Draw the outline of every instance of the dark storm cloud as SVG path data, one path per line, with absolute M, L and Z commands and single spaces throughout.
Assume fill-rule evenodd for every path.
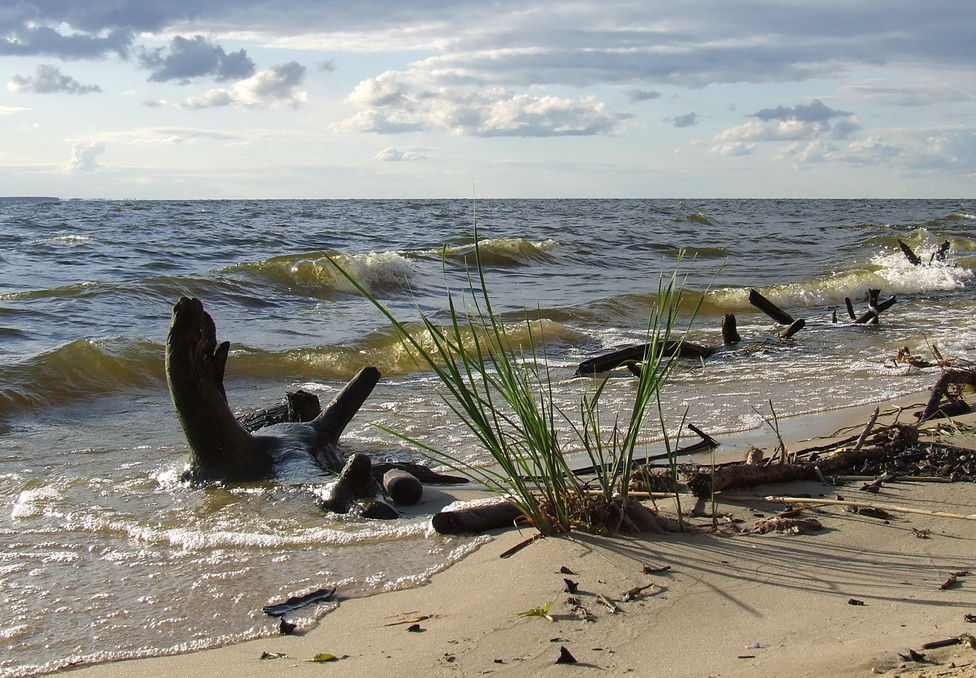
M 670 117 L 666 119 L 666 121 L 672 123 L 674 127 L 679 128 L 695 126 L 700 122 L 701 118 L 696 112 L 691 112 L 686 114 Z
M 637 103 L 643 101 L 656 99 L 661 97 L 661 93 L 653 90 L 634 89 L 626 91 L 627 98 L 630 103 Z
M 755 117 L 766 122 L 773 120 L 794 120 L 804 122 L 828 122 L 831 118 L 840 117 L 844 118 L 851 117 L 853 113 L 832 109 L 818 99 L 814 99 L 808 104 L 799 104 L 791 107 L 779 106 L 775 108 L 762 109 L 749 117 Z
M 162 82 L 176 80 L 185 84 L 196 78 L 212 77 L 219 81 L 229 81 L 247 78 L 255 74 L 255 65 L 243 49 L 229 54 L 219 45 L 204 36 L 198 35 L 190 39 L 179 36 L 173 38 L 169 47 L 143 51 L 139 56 L 140 64 L 151 71 L 149 80 L 153 82 Z
M 648 0 L 644 2 L 555 4 L 547 0 L 501 0 L 492 4 L 473 0 L 419 0 L 407 4 L 397 0 L 278 0 L 169 0 L 163 3 L 144 0 L 37 0 L 11 3 L 0 14 L 0 54 L 54 54 L 76 58 L 128 53 L 138 34 L 185 30 L 220 31 L 242 30 L 292 38 L 309 34 L 380 36 L 372 47 L 383 47 L 389 34 L 414 35 L 445 57 L 443 65 L 463 69 L 466 77 L 515 85 L 532 79 L 537 83 L 600 83 L 652 81 L 697 86 L 720 82 L 764 82 L 835 76 L 855 65 L 918 64 L 972 66 L 976 56 L 966 40 L 949 38 L 976 32 L 976 16 L 970 0 L 941 0 L 938 12 L 914 0 L 893 0 L 883 3 L 857 2 L 807 3 L 748 0 L 734 3 L 695 0 L 679 3 Z

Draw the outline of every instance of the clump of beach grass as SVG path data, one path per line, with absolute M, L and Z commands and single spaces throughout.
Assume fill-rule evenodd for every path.
M 411 353 L 422 368 L 431 370 L 441 382 L 443 400 L 495 462 L 492 466 L 478 466 L 417 439 L 389 429 L 383 429 L 421 450 L 424 455 L 483 485 L 516 506 L 544 536 L 565 534 L 575 529 L 605 532 L 646 529 L 649 512 L 628 495 L 628 477 L 640 443 L 640 432 L 649 413 L 654 412 L 665 430 L 660 395 L 676 364 L 677 355 L 665 349 L 676 332 L 682 298 L 676 274 L 660 280 L 644 338 L 647 346 L 628 412 L 608 417 L 604 403 L 611 375 L 600 376 L 593 390 L 580 396 L 578 413 L 573 416 L 557 404 L 545 348 L 544 331 L 526 318 L 518 339 L 494 309 L 474 228 L 474 268 L 468 270 L 467 285 L 460 296 L 449 290 L 447 298 L 449 322 L 441 326 L 421 311 L 422 336 L 408 327 L 337 262 L 331 262 L 348 281 L 390 321 L 404 349 Z M 585 480 L 571 469 L 563 452 L 568 446 L 567 437 L 577 449 L 582 446 L 591 461 L 595 477 Z

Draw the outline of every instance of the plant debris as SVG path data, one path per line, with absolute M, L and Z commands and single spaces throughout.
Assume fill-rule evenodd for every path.
M 958 582 L 958 578 L 955 574 L 951 574 L 939 587 L 941 590 L 945 590 L 954 586 Z
M 332 654 L 328 653 L 321 653 L 314 656 L 310 661 L 316 663 L 325 663 L 329 662 L 338 661 L 338 657 Z
M 654 582 L 643 586 L 633 587 L 623 594 L 623 599 L 626 603 L 632 601 L 642 596 L 644 591 L 651 588 L 659 588 Z
M 799 535 L 821 530 L 823 529 L 823 525 L 815 518 L 787 518 L 774 517 L 760 519 L 750 531 L 751 533 L 760 534 L 764 534 L 773 532 Z
M 916 651 L 912 649 L 909 649 L 907 654 L 903 654 L 899 653 L 899 657 L 904 661 L 923 662 L 925 661 L 925 654 Z
M 621 610 L 612 600 L 601 594 L 596 597 L 605 607 L 607 607 L 611 614 L 615 614 Z
M 408 624 L 412 624 L 432 618 L 429 615 L 423 615 L 415 617 L 409 619 L 392 622 L 386 624 L 383 626 L 392 626 Z
M 290 597 L 283 603 L 264 606 L 262 609 L 264 613 L 270 616 L 282 617 L 290 613 L 310 605 L 321 603 L 329 600 L 335 592 L 336 588 L 323 588 L 301 596 Z
M 535 608 L 522 612 L 518 613 L 519 616 L 524 616 L 528 617 L 533 616 L 544 617 L 550 621 L 554 621 L 554 618 L 549 614 L 549 610 L 552 604 L 551 600 L 541 607 Z

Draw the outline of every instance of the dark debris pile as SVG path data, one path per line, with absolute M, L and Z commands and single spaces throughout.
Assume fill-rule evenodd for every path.
M 976 451 L 940 443 L 927 443 L 921 442 L 895 455 L 886 455 L 877 459 L 865 461 L 862 466 L 853 470 L 858 474 L 879 476 L 892 475 L 904 477 L 938 477 L 956 481 L 967 481 L 976 482 Z

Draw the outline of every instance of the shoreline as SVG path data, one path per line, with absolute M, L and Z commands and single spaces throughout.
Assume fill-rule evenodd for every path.
M 844 507 L 827 506 L 804 511 L 821 522 L 825 530 L 808 534 L 706 534 L 630 535 L 605 539 L 585 534 L 538 540 L 505 560 L 498 555 L 525 540 L 532 531 L 496 530 L 479 547 L 420 586 L 342 601 L 312 628 L 300 634 L 257 639 L 189 653 L 120 661 L 62 670 L 86 677 L 197 675 L 225 670 L 241 676 L 320 675 L 325 671 L 339 671 L 346 676 L 373 676 L 382 671 L 404 678 L 450 675 L 564 675 L 568 667 L 554 663 L 564 646 L 581 666 L 637 675 L 699 676 L 910 676 L 935 664 L 904 663 L 898 655 L 928 642 L 976 631 L 963 617 L 976 611 L 976 521 L 904 514 L 882 521 L 847 512 Z M 783 509 L 762 499 L 769 494 L 853 494 L 871 501 L 968 515 L 976 512 L 976 483 L 926 483 L 908 481 L 886 484 L 876 496 L 857 492 L 856 483 L 839 489 L 808 481 L 719 493 L 717 512 L 748 526 Z M 875 406 L 892 415 L 898 408 L 924 401 L 924 393 L 912 397 L 814 415 L 844 424 L 817 433 L 823 438 L 847 425 L 863 427 Z M 939 662 L 940 676 L 976 677 L 976 652 L 958 645 L 924 653 Z M 581 619 L 566 590 L 565 578 L 578 583 L 577 600 L 594 621 Z M 973 576 L 943 590 L 940 586 L 951 572 L 973 569 Z M 952 445 L 976 449 L 976 434 L 968 431 L 951 437 Z M 779 422 L 786 441 L 803 440 L 795 421 Z M 519 613 L 550 603 L 553 621 Z M 322 665 L 310 660 L 323 652 L 339 658 Z M 624 591 L 654 584 L 626 602 Z M 614 614 L 599 600 L 602 594 L 619 608 Z M 668 514 L 671 502 L 659 500 L 658 509 Z M 976 425 L 976 414 L 955 421 Z M 645 575 L 644 566 L 670 569 Z M 691 518 L 690 523 L 703 526 L 711 520 Z M 951 660 L 962 668 L 945 668 Z

